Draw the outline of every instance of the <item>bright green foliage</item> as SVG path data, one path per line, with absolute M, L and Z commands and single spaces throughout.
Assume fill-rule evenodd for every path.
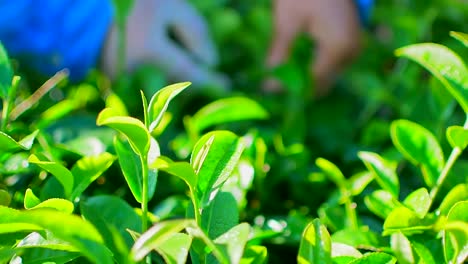
M 23 149 L 23 150 L 27 150 L 31 149 L 33 142 L 39 131 L 37 130 L 31 134 L 22 139 L 23 140 L 17 141 L 15 140 L 5 133 L 1 131 L 0 132 L 0 150 L 3 151 L 15 151 Z
M 447 129 L 447 138 L 450 144 L 453 148 L 457 147 L 461 149 L 462 150 L 464 150 L 468 144 L 468 129 L 464 128 L 460 126 L 452 126 Z
M 463 201 L 455 204 L 450 210 L 447 216 L 447 222 L 444 227 L 445 231 L 443 241 L 444 239 L 444 248 L 445 258 L 448 263 L 463 263 L 468 256 L 468 216 L 466 212 L 468 211 L 468 201 Z
M 406 120 L 398 120 L 391 123 L 391 135 L 393 143 L 402 154 L 414 164 L 421 167 L 425 182 L 429 187 L 433 187 L 435 184 L 444 165 L 444 156 L 437 140 L 434 135 L 423 127 L 413 122 Z
M 2 44 L 0 42 L 0 98 L 4 100 L 10 95 L 10 89 L 13 77 L 13 73 L 9 60 L 8 56 Z
M 298 263 L 308 263 L 312 264 L 327 263 L 332 263 L 331 252 L 331 243 L 330 236 L 326 228 L 322 225 L 318 219 L 314 219 L 305 229 L 301 241 L 298 257 Z
M 358 155 L 367 167 L 369 171 L 373 172 L 377 181 L 381 186 L 381 187 L 389 192 L 396 198 L 398 197 L 399 193 L 399 182 L 395 170 L 396 170 L 395 166 L 381 157 L 377 153 L 363 152 L 359 152 Z

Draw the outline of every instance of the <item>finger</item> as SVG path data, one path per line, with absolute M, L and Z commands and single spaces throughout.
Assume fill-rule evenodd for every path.
M 315 0 L 319 7 L 309 11 L 314 14 L 310 17 L 307 29 L 314 38 L 316 42 L 316 57 L 311 67 L 311 74 L 315 77 L 317 95 L 326 95 L 333 83 L 334 78 L 347 63 L 359 52 L 360 44 L 360 29 L 358 16 L 353 3 L 349 0 Z
M 288 57 L 291 45 L 294 39 L 301 27 L 301 17 L 292 18 L 292 14 L 296 14 L 292 8 L 293 5 L 286 0 L 277 0 L 274 4 L 274 24 L 272 45 L 271 45 L 267 61 L 267 65 L 271 67 L 277 66 L 285 61 Z
M 193 6 L 184 0 L 158 0 L 165 3 L 160 6 L 164 6 L 168 14 L 172 14 L 167 18 L 169 19 L 168 24 L 173 27 L 176 35 L 180 40 L 184 47 L 188 49 L 193 56 L 202 63 L 209 66 L 212 66 L 218 63 L 219 57 L 214 43 L 209 33 L 208 26 L 203 18 Z

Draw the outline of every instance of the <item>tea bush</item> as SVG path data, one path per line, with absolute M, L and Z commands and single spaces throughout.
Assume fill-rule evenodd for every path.
M 111 88 L 106 78 L 96 73 L 81 84 L 67 84 L 65 72 L 60 72 L 31 94 L 26 91 L 31 81 L 15 72 L 5 51 L 0 48 L 0 96 L 3 102 L 0 141 L 0 263 L 287 263 L 296 261 L 302 263 L 464 263 L 468 256 L 468 163 L 463 153 L 468 144 L 468 70 L 463 59 L 468 41 L 467 34 L 451 31 L 450 36 L 466 48 L 454 51 L 444 45 L 432 43 L 415 44 L 438 19 L 449 25 L 459 19 L 456 9 L 437 15 L 441 3 L 434 1 L 424 7 L 422 23 L 410 23 L 413 16 L 392 3 L 383 0 L 377 7 L 375 20 L 386 19 L 384 8 L 390 8 L 394 14 L 407 14 L 408 24 L 393 23 L 391 29 L 402 33 L 389 47 L 381 47 L 370 40 L 370 46 L 383 58 L 394 57 L 387 51 L 396 49 L 397 60 L 393 67 L 378 75 L 370 71 L 377 61 L 361 61 L 346 74 L 351 86 L 359 87 L 352 96 L 359 104 L 352 104 L 339 88 L 332 98 L 309 105 L 303 100 L 302 93 L 309 83 L 303 71 L 306 39 L 298 39 L 291 61 L 272 72 L 290 90 L 280 103 L 276 98 L 262 98 L 253 93 L 241 93 L 212 101 L 190 93 L 190 82 L 172 84 L 159 89 L 164 83 L 156 69 L 142 68 L 132 78 L 125 76 Z M 262 42 L 269 38 L 267 1 L 241 1 L 230 9 L 223 9 L 212 1 L 193 1 L 210 19 L 218 42 L 228 42 L 235 32 L 239 40 L 226 47 L 226 53 L 241 46 L 252 55 L 248 61 L 239 62 L 232 54 L 225 56 L 224 70 L 232 74 L 241 91 L 246 87 L 246 79 L 255 86 L 264 73 L 260 73 Z M 240 20 L 235 10 L 251 10 L 246 21 Z M 138 100 L 128 100 L 136 95 L 129 86 L 142 85 Z M 122 5 L 119 14 L 123 20 L 128 6 Z M 244 67 L 244 72 L 232 72 L 234 65 Z M 259 41 L 248 39 L 255 30 Z

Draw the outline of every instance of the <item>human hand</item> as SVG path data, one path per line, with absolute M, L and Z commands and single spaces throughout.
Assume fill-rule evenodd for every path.
M 274 0 L 274 35 L 267 62 L 269 67 L 274 67 L 285 62 L 289 54 L 291 44 L 298 33 L 303 32 L 309 33 L 315 41 L 316 45 L 315 57 L 310 69 L 310 73 L 313 77 L 315 81 L 315 97 L 320 97 L 328 94 L 334 77 L 346 63 L 350 61 L 359 51 L 360 43 L 360 28 L 358 14 L 356 8 L 351 0 Z M 266 92 L 278 92 L 281 88 L 277 83 L 270 80 L 265 87 Z
M 218 63 L 218 55 L 214 44 L 211 40 L 206 23 L 193 7 L 184 0 L 139 0 L 135 2 L 127 21 L 126 53 L 127 69 L 131 70 L 142 63 L 154 65 L 159 68 L 173 81 L 190 81 L 196 85 L 216 87 L 224 91 L 229 90 L 229 79 L 211 69 Z M 103 51 L 103 70 L 115 78 L 117 62 L 116 54 L 117 44 L 117 28 L 113 26 Z M 169 31 L 173 32 L 179 43 L 170 38 Z

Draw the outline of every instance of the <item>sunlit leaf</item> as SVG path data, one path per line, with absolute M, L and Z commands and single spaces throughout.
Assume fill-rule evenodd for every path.
M 458 40 L 467 47 L 468 47 L 468 34 L 460 32 L 451 31 L 450 33 L 450 37 L 451 36 Z
M 58 198 L 51 198 L 39 203 L 33 207 L 29 208 L 30 209 L 47 208 L 52 209 L 63 212 L 69 214 L 73 213 L 74 209 L 74 207 L 73 203 L 67 200 Z
M 387 161 L 379 155 L 375 153 L 362 151 L 358 153 L 359 157 L 363 162 L 369 171 L 373 172 L 377 181 L 381 187 L 391 193 L 395 197 L 397 198 L 399 193 L 399 183 L 397 175 L 395 166 Z
M 360 258 L 352 261 L 347 264 L 394 264 L 396 263 L 396 259 L 392 256 L 386 253 L 380 252 L 372 252 L 374 253 L 369 253 L 365 254 Z
M 36 155 L 32 154 L 29 158 L 28 161 L 37 165 L 48 172 L 52 174 L 62 185 L 64 189 L 66 197 L 70 197 L 71 192 L 74 185 L 74 179 L 72 173 L 65 167 L 57 162 L 40 160 Z
M 394 255 L 397 259 L 399 264 L 410 264 L 415 263 L 413 254 L 410 242 L 407 237 L 403 234 L 398 232 L 391 234 L 390 241 L 391 248 L 392 250 Z
M 241 259 L 240 264 L 262 264 L 266 263 L 267 259 L 267 248 L 263 246 L 255 245 L 251 245 L 250 247 L 248 244 Z
M 74 185 L 73 190 L 70 197 L 70 200 L 73 201 L 81 195 L 83 191 L 105 171 L 114 163 L 115 157 L 105 151 L 104 153 L 94 156 L 85 157 L 77 161 L 73 167 L 72 166 L 71 172 L 74 178 Z
M 391 136 L 393 143 L 400 152 L 415 165 L 421 166 L 425 182 L 430 187 L 434 186 L 444 165 L 444 156 L 441 148 L 437 140 L 433 134 L 419 124 L 406 120 L 398 120 L 391 123 Z
M 109 264 L 113 263 L 112 258 L 107 248 L 102 245 L 103 239 L 94 227 L 94 226 L 77 216 L 49 209 L 40 209 L 24 211 L 20 211 L 5 207 L 0 206 L 0 233 L 8 233 L 20 231 L 43 230 L 48 230 L 53 233 L 56 237 L 69 243 L 77 249 L 94 263 L 103 264 Z
M 114 109 L 106 108 L 100 112 L 97 118 L 97 125 L 101 126 L 106 125 L 113 128 L 117 130 L 123 134 L 127 137 L 133 149 L 138 155 L 142 156 L 146 156 L 148 152 L 150 145 L 150 135 L 144 124 L 139 120 L 132 117 L 124 116 L 118 116 Z
M 414 211 L 420 218 L 424 218 L 425 216 L 428 212 L 430 208 L 431 204 L 431 199 L 429 194 L 426 188 L 421 188 L 414 191 L 407 196 L 403 202 L 403 204 Z
M 311 223 L 309 223 L 305 229 L 301 239 L 299 251 L 297 258 L 298 263 L 303 264 L 322 264 L 332 263 L 331 252 L 331 241 L 330 236 L 326 228 L 322 225 L 318 219 L 314 219 Z
M 465 263 L 465 261 L 468 257 L 468 201 L 462 201 L 455 204 L 450 210 L 447 216 L 447 222 L 444 228 L 445 230 L 443 238 L 444 249 L 444 253 L 447 263 Z
M 230 263 L 239 263 L 242 257 L 244 250 L 246 244 L 249 237 L 250 229 L 250 225 L 246 223 L 242 223 L 232 228 L 214 240 L 215 243 L 220 246 L 225 253 L 229 256 Z
M 383 227 L 384 231 L 383 235 L 393 234 L 391 233 L 400 232 L 406 234 L 422 233 L 423 231 L 431 229 L 432 225 L 424 223 L 419 217 L 416 213 L 404 206 L 399 206 L 392 210 L 385 220 Z
M 170 220 L 157 223 L 147 231 L 140 236 L 133 246 L 131 250 L 131 258 L 136 261 L 140 261 L 148 254 L 153 250 L 156 250 L 160 247 L 170 238 L 174 235 L 178 233 L 182 230 L 189 226 L 196 226 L 194 220 L 184 219 L 180 219 L 176 220 Z
M 189 235 L 180 233 L 174 234 L 169 238 L 157 248 L 158 251 L 164 259 L 167 264 L 182 264 L 186 263 L 187 258 L 192 239 Z
M 189 82 L 181 82 L 183 83 L 178 83 L 167 86 L 161 89 L 156 93 L 153 96 L 150 101 L 148 108 L 148 113 L 149 123 L 148 125 L 150 133 L 159 125 L 161 121 L 163 116 L 166 111 L 171 100 L 189 86 L 192 84 Z
M 226 232 L 230 229 L 237 225 L 239 221 L 239 213 L 237 208 L 237 204 L 235 199 L 231 193 L 220 191 L 215 197 L 206 208 L 202 211 L 201 218 L 201 227 L 207 234 L 209 238 L 214 239 Z
M 254 100 L 244 97 L 232 97 L 218 100 L 207 105 L 200 109 L 190 120 L 195 130 L 199 133 L 205 129 L 212 126 L 235 121 L 265 119 L 269 116 L 266 110 Z
M 457 147 L 461 149 L 462 150 L 464 150 L 468 144 L 468 129 L 465 128 L 460 126 L 452 126 L 447 129 L 447 138 L 450 144 L 453 148 Z
M 315 162 L 318 167 L 328 176 L 330 180 L 334 182 L 340 189 L 345 190 L 347 189 L 347 185 L 346 180 L 343 174 L 339 168 L 336 165 L 329 161 L 323 158 L 317 158 Z
M 468 185 L 466 184 L 459 184 L 452 188 L 449 193 L 447 193 L 439 207 L 438 211 L 440 215 L 447 215 L 452 207 L 454 205 L 458 202 L 468 200 Z
M 7 134 L 1 131 L 0 132 L 0 151 L 4 152 L 11 151 L 22 150 L 20 149 L 26 150 L 30 150 L 35 139 L 39 131 L 40 130 L 35 130 L 34 132 L 27 136 L 22 139 L 18 142 L 11 137 Z
M 431 72 L 451 93 L 462 107 L 467 114 L 468 110 L 468 70 L 462 59 L 454 52 L 445 46 L 433 43 L 422 43 L 420 44 L 415 44 L 404 47 L 397 50 L 396 54 L 413 60 L 421 65 Z
M 201 206 L 206 206 L 220 188 L 231 174 L 238 162 L 244 147 L 239 137 L 231 132 L 227 131 L 214 131 L 206 134 L 199 139 L 192 152 L 191 163 L 197 175 L 197 186 L 198 194 L 202 196 L 198 198 L 201 202 Z
M 355 258 L 359 258 L 363 255 L 354 247 L 346 244 L 341 243 L 337 243 L 333 242 L 332 245 L 332 254 L 331 252 L 332 258 L 334 258 L 342 256 L 350 256 Z

